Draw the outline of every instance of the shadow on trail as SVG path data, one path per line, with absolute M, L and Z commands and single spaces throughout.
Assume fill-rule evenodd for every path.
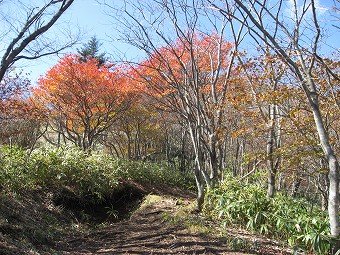
M 113 223 L 99 230 L 93 232 L 86 236 L 69 241 L 57 249 L 65 255 L 70 254 L 86 255 L 93 254 L 192 254 L 244 254 L 233 251 L 226 247 L 221 240 L 217 239 L 209 238 L 203 235 L 190 233 L 184 226 L 170 224 L 166 223 L 162 217 L 163 213 L 171 213 L 174 209 L 176 205 L 176 199 L 165 199 L 153 206 L 148 207 L 139 212 L 134 213 L 130 219 L 124 219 L 118 222 Z
M 135 210 L 144 196 L 153 192 L 132 185 L 123 189 L 119 196 L 114 196 L 110 202 L 114 207 L 110 208 L 119 211 L 120 217 L 112 221 L 107 221 L 99 227 L 87 234 L 79 236 L 66 237 L 55 244 L 54 248 L 59 255 L 84 255 L 101 254 L 105 255 L 114 254 L 147 254 L 151 255 L 162 254 L 210 254 L 221 255 L 225 254 L 232 255 L 259 254 L 267 255 L 291 254 L 289 253 L 282 253 L 272 249 L 262 249 L 261 251 L 243 252 L 249 248 L 231 246 L 227 247 L 226 243 L 226 239 L 209 237 L 207 235 L 191 233 L 183 224 L 173 224 L 167 223 L 164 219 L 164 214 L 170 214 L 176 211 L 177 199 L 168 197 L 163 197 L 154 204 Z M 105 218 L 97 217 L 99 223 Z M 71 201 L 70 205 L 76 205 Z M 84 208 L 93 210 L 93 208 Z
M 53 202 L 57 206 L 61 206 L 68 211 L 72 212 L 73 215 L 77 222 L 85 223 L 98 224 L 110 222 L 118 222 L 129 217 L 130 213 L 137 208 L 147 193 L 131 185 L 125 185 L 118 189 L 112 194 L 108 194 L 100 200 L 92 195 L 79 199 L 79 196 L 69 189 L 64 189 L 55 197 Z

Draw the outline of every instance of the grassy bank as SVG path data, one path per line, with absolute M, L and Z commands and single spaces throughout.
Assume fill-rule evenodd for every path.
M 193 181 L 188 174 L 176 170 L 163 163 L 158 163 L 122 160 L 99 153 L 93 152 L 89 154 L 77 148 L 71 147 L 66 148 L 46 147 L 28 151 L 15 147 L 0 147 L 0 253 L 8 255 L 17 254 L 54 254 L 54 248 L 64 236 L 81 235 L 99 224 L 115 221 L 120 217 L 127 217 L 144 195 L 153 191 L 139 189 L 138 183 L 143 187 L 171 186 L 175 187 L 186 188 L 193 186 Z
M 71 188 L 80 196 L 85 196 L 90 195 L 99 199 L 103 198 L 119 185 L 119 181 L 123 179 L 160 185 L 163 184 L 185 188 L 193 187 L 194 183 L 190 173 L 184 173 L 170 167 L 163 163 L 157 163 L 116 159 L 108 155 L 92 152 L 89 154 L 75 147 L 60 148 L 52 147 L 39 148 L 32 151 L 26 151 L 16 147 L 0 147 L 0 186 L 4 189 L 14 191 L 20 191 L 29 190 L 37 188 L 47 188 L 57 190 L 66 186 Z

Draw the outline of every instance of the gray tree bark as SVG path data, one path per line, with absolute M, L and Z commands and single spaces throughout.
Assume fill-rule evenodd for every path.
M 250 34 L 259 45 L 260 48 L 262 42 L 278 54 L 294 74 L 304 91 L 311 110 L 313 114 L 315 125 L 321 146 L 328 163 L 329 173 L 329 185 L 328 212 L 330 220 L 330 230 L 332 237 L 338 238 L 340 233 L 339 222 L 339 163 L 331 144 L 328 133 L 326 129 L 320 107 L 317 88 L 312 75 L 313 70 L 316 61 L 323 61 L 317 54 L 321 31 L 320 25 L 319 27 L 316 11 L 316 5 L 314 0 L 304 0 L 302 4 L 303 8 L 300 10 L 296 0 L 291 8 L 293 16 L 288 18 L 295 26 L 292 32 L 285 23 L 285 20 L 281 20 L 284 10 L 285 0 L 279 0 L 274 8 L 268 6 L 266 1 L 254 0 L 234 0 L 233 2 L 226 0 L 218 2 L 223 4 L 223 7 L 212 1 L 208 1 L 212 7 L 227 18 L 236 20 L 247 27 Z M 309 53 L 304 48 L 302 34 L 305 30 L 302 26 L 307 23 L 303 23 L 310 12 L 312 15 L 312 22 L 308 29 L 309 29 L 311 45 L 309 45 Z M 335 242 L 333 250 L 336 251 L 340 248 L 339 242 Z M 282 34 L 286 37 L 288 41 L 282 40 Z M 275 25 L 273 27 L 267 26 L 268 22 Z

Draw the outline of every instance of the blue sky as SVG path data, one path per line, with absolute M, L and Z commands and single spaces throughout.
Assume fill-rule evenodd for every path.
M 104 13 L 103 8 L 94 0 L 76 0 L 72 7 L 66 11 L 65 15 L 61 18 L 61 22 L 66 22 L 72 28 L 79 28 L 82 30 L 81 39 L 80 43 L 72 49 L 67 49 L 66 52 L 76 52 L 76 48 L 81 48 L 83 43 L 84 44 L 94 35 L 103 43 L 102 47 L 103 51 L 108 52 L 112 50 L 110 46 L 112 44 L 109 39 L 107 35 L 111 34 L 112 30 L 110 25 L 110 21 Z M 41 76 L 39 75 L 44 75 L 58 60 L 58 56 L 50 56 L 36 60 L 23 63 L 18 63 L 19 67 L 21 65 L 25 73 L 30 73 L 30 76 L 29 76 L 33 83 Z
M 102 50 L 110 54 L 112 58 L 117 58 L 117 55 L 124 55 L 128 58 L 138 58 L 138 54 L 142 55 L 139 51 L 125 45 L 121 44 L 113 39 L 117 33 L 112 25 L 113 19 L 107 16 L 104 12 L 104 7 L 98 4 L 96 0 L 76 0 L 74 4 L 62 18 L 62 22 L 66 22 L 71 28 L 75 28 L 79 27 L 83 32 L 80 44 L 74 47 L 74 49 L 68 49 L 67 52 L 76 52 L 76 49 L 81 47 L 83 43 L 85 43 L 94 35 L 103 43 Z M 21 67 L 24 73 L 30 73 L 29 77 L 34 85 L 40 75 L 44 75 L 58 60 L 57 56 L 49 57 L 34 61 L 30 61 L 26 63 L 22 62 L 18 63 L 17 67 Z M 319 8 L 320 15 L 320 20 L 323 24 L 327 24 L 328 21 L 331 21 L 329 16 L 325 16 L 326 11 L 334 2 L 330 0 L 318 0 L 317 4 Z M 324 45 L 325 49 L 329 51 L 339 50 L 340 41 L 339 30 L 336 33 L 329 31 L 328 45 Z M 120 3 L 124 0 L 112 1 L 116 4 Z M 287 0 L 288 4 L 292 0 Z
M 74 4 L 67 11 L 61 18 L 61 23 L 66 22 L 69 26 L 75 30 L 79 28 L 82 30 L 81 40 L 78 45 L 74 46 L 73 49 L 67 49 L 64 53 L 76 52 L 80 48 L 89 41 L 92 36 L 96 36 L 97 38 L 102 44 L 101 50 L 107 54 L 107 56 L 115 60 L 122 58 L 135 59 L 142 55 L 137 49 L 117 41 L 117 31 L 114 30 L 114 26 L 112 25 L 113 19 L 106 14 L 104 10 L 104 6 L 99 4 L 97 0 L 76 0 Z M 38 60 L 30 61 L 23 63 L 18 63 L 18 67 L 22 67 L 23 73 L 30 73 L 29 77 L 34 85 L 40 76 L 45 74 L 54 64 L 56 64 L 60 56 L 50 56 Z M 124 0 L 114 0 L 114 5 L 122 4 Z

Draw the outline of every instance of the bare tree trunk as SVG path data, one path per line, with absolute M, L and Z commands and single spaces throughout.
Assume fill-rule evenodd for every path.
M 279 156 L 275 154 L 277 148 L 280 147 L 280 136 L 276 130 L 277 128 L 277 106 L 275 105 L 270 105 L 269 110 L 270 128 L 268 132 L 267 147 L 267 165 L 268 181 L 268 185 L 267 196 L 270 198 L 274 197 L 275 193 L 275 189 L 276 177 L 278 169 L 279 163 Z
M 331 237 L 338 238 L 340 233 L 339 220 L 339 163 L 333 149 L 326 129 L 324 123 L 319 104 L 318 93 L 317 87 L 314 82 L 313 71 L 315 67 L 315 62 L 320 60 L 317 53 L 321 33 L 321 29 L 318 23 L 315 0 L 304 0 L 302 5 L 298 5 L 297 1 L 293 1 L 292 11 L 293 15 L 290 21 L 294 25 L 293 34 L 289 26 L 286 26 L 283 19 L 284 15 L 282 15 L 285 5 L 283 0 L 278 1 L 276 9 L 268 6 L 266 1 L 254 0 L 235 0 L 232 3 L 224 0 L 224 6 L 220 7 L 213 1 L 209 1 L 210 4 L 227 18 L 236 20 L 247 27 L 250 34 L 261 47 L 260 42 L 264 43 L 280 56 L 294 74 L 304 91 L 313 115 L 317 132 L 321 146 L 328 163 L 329 175 L 329 186 L 328 209 Z M 310 42 L 306 46 L 308 50 L 304 49 L 302 37 L 307 28 L 303 27 L 307 23 L 311 26 L 308 27 Z M 334 241 L 333 252 L 340 248 L 340 241 Z M 312 23 L 306 21 L 308 13 L 312 13 Z M 282 34 L 286 35 L 288 41 L 282 40 Z M 266 26 L 270 23 L 274 23 L 274 27 Z M 299 10 L 300 6 L 303 6 L 303 11 Z
M 182 129 L 181 140 L 181 146 L 180 159 L 180 163 L 179 168 L 181 172 L 185 172 L 186 170 L 186 157 L 185 146 L 186 134 L 187 134 L 186 130 Z
M 213 135 L 210 139 L 210 149 L 209 153 L 210 177 L 211 185 L 214 186 L 218 180 L 219 174 L 218 175 L 219 169 L 219 164 L 216 151 L 216 140 L 214 136 Z
M 267 196 L 271 198 L 274 197 L 275 189 L 275 184 L 276 170 L 274 167 L 274 157 L 273 152 L 274 154 L 275 133 L 275 129 L 274 131 L 275 125 L 275 109 L 271 104 L 269 107 L 269 116 L 270 126 L 268 134 L 267 143 L 267 165 L 268 185 Z
M 301 177 L 296 177 L 298 178 L 294 180 L 293 183 L 291 193 L 291 197 L 295 198 L 298 192 L 301 182 Z
M 196 166 L 194 172 L 197 189 L 197 199 L 196 210 L 199 212 L 201 212 L 203 208 L 202 208 L 204 203 L 205 191 L 205 187 L 203 179 L 202 181 L 202 176 L 200 171 Z
M 205 177 L 204 174 L 205 170 L 204 169 L 203 155 L 200 136 L 200 128 L 191 123 L 189 123 L 189 128 L 193 146 L 194 147 L 195 163 L 195 167 L 194 172 L 197 189 L 197 206 L 196 208 L 199 213 L 202 209 L 203 203 L 204 203 L 205 189 L 205 185 L 211 186 L 210 185 L 209 180 L 206 175 Z
M 317 95 L 312 95 L 311 99 L 311 104 L 315 122 L 319 136 L 320 142 L 324 153 L 328 163 L 329 172 L 328 176 L 329 180 L 328 208 L 328 212 L 330 221 L 331 235 L 335 238 L 339 237 L 340 232 L 339 215 L 339 164 L 336 156 L 329 141 L 328 133 L 325 128 L 324 124 L 319 107 Z M 336 252 L 340 247 L 339 241 L 333 246 Z

